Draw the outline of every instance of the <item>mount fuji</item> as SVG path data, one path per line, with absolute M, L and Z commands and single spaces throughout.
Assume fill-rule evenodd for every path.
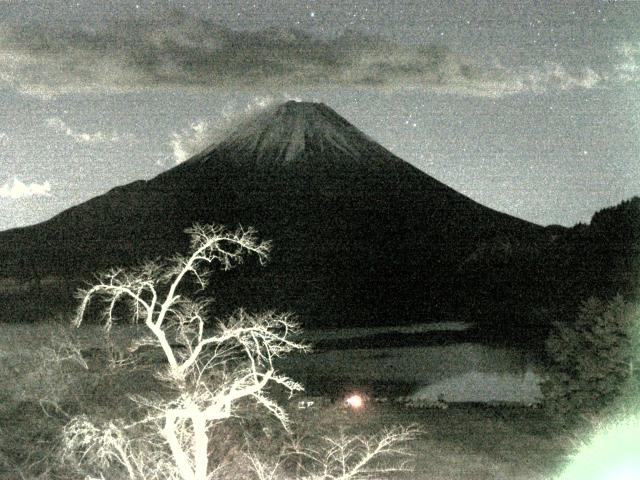
M 484 207 L 395 156 L 324 104 L 288 102 L 260 112 L 234 129 L 224 140 L 154 178 L 122 186 L 65 211 L 43 223 L 0 233 L 0 265 L 7 275 L 39 277 L 50 275 L 74 278 L 115 265 L 125 265 L 186 250 L 189 241 L 183 231 L 195 222 L 256 227 L 261 238 L 272 240 L 274 248 L 267 268 L 248 264 L 229 273 L 220 274 L 213 283 L 219 307 L 274 308 L 296 312 L 304 323 L 323 326 L 376 325 L 471 319 L 476 322 L 526 323 L 522 312 L 550 292 L 543 269 L 530 248 L 543 249 L 558 232 Z

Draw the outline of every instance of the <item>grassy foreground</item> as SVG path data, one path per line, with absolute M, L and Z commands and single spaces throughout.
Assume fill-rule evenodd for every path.
M 416 424 L 423 434 L 411 445 L 414 455 L 414 471 L 406 477 L 422 480 L 436 480 L 465 479 L 477 480 L 492 479 L 526 480 L 549 479 L 563 466 L 565 457 L 572 447 L 566 435 L 559 433 L 548 425 L 542 412 L 521 407 L 512 408 L 486 407 L 479 405 L 451 405 L 446 409 L 431 408 L 409 409 L 400 404 L 370 404 L 360 413 L 344 412 L 345 424 L 359 432 L 373 433 L 384 426 Z M 304 415 L 299 422 L 316 425 L 319 430 L 330 431 L 333 419 L 324 410 L 319 409 Z
M 132 372 L 126 369 L 108 370 L 100 355 L 86 356 L 87 367 L 71 360 L 58 365 L 51 360 L 70 352 L 56 349 L 65 335 L 82 346 L 82 351 L 100 352 L 102 334 L 98 328 L 89 326 L 78 331 L 70 331 L 54 324 L 34 325 L 0 325 L 0 377 L 3 383 L 0 395 L 0 479 L 64 479 L 83 478 L 58 463 L 59 432 L 70 416 L 81 413 L 104 419 L 135 416 L 135 412 L 127 398 L 131 394 L 163 394 L 161 385 L 143 370 Z M 416 424 L 422 433 L 412 445 L 414 472 L 407 474 L 398 474 L 397 478 L 440 480 L 461 479 L 491 479 L 530 480 L 551 478 L 560 470 L 573 447 L 570 435 L 549 424 L 542 411 L 520 407 L 505 408 L 476 405 L 450 405 L 448 409 L 409 409 L 396 403 L 369 403 L 363 410 L 356 412 L 342 408 L 340 402 L 301 411 L 293 401 L 289 407 L 296 435 L 312 443 L 322 436 L 335 434 L 340 430 L 353 434 L 373 434 L 386 427 Z M 246 471 L 246 463 L 239 451 L 247 432 L 235 437 L 226 431 L 219 454 L 231 473 L 237 466 L 237 474 Z M 274 444 L 288 439 L 277 425 L 246 420 L 242 425 L 249 426 L 249 436 L 259 444 Z M 114 337 L 128 337 L 132 331 L 120 330 Z

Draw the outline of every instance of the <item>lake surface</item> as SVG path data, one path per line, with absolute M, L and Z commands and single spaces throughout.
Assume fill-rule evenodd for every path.
M 322 338 L 321 332 L 311 332 L 310 337 L 314 339 L 315 350 L 312 354 L 297 355 L 279 360 L 278 367 L 314 390 L 322 389 L 335 390 L 353 387 L 370 388 L 385 395 L 406 397 L 414 400 L 458 402 L 520 403 L 527 404 L 538 403 L 542 397 L 540 389 L 541 369 L 532 355 L 514 348 L 467 341 L 475 328 L 471 326 L 461 329 L 445 330 L 434 327 L 414 330 L 409 333 L 398 331 L 377 331 L 373 329 L 351 329 L 342 336 L 338 330 Z

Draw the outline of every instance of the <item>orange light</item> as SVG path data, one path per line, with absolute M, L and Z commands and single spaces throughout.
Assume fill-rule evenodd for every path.
M 346 403 L 350 408 L 355 409 L 359 409 L 363 407 L 364 406 L 364 402 L 363 398 L 359 395 L 357 394 L 353 394 L 345 400 Z

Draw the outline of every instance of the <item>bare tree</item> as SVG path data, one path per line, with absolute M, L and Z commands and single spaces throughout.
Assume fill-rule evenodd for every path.
M 256 240 L 253 230 L 226 231 L 223 227 L 196 225 L 187 232 L 191 234 L 191 253 L 188 257 L 176 256 L 164 266 L 155 261 L 133 269 L 115 269 L 99 276 L 95 285 L 81 292 L 82 301 L 76 319 L 77 326 L 82 323 L 91 301 L 97 298 L 103 302 L 102 312 L 105 328 L 109 331 L 116 320 L 116 312 L 122 302 L 128 307 L 129 318 L 134 322 L 143 322 L 150 333 L 128 349 L 134 353 L 141 345 L 154 345 L 160 348 L 169 365 L 158 375 L 178 392 L 177 398 L 161 403 L 139 397 L 135 399 L 140 405 L 149 407 L 150 415 L 134 425 L 111 422 L 101 428 L 95 426 L 85 417 L 77 417 L 65 430 L 68 451 L 83 449 L 83 453 L 92 452 L 102 468 L 114 462 L 125 468 L 129 479 L 148 478 L 153 465 L 163 464 L 167 477 L 188 480 L 202 480 L 210 478 L 207 450 L 209 441 L 208 430 L 212 423 L 231 417 L 240 400 L 251 399 L 264 407 L 288 429 L 288 418 L 284 410 L 267 395 L 266 385 L 275 382 L 291 392 L 302 390 L 301 385 L 278 373 L 273 366 L 273 359 L 294 350 L 305 350 L 305 346 L 291 338 L 299 327 L 288 315 L 269 312 L 253 316 L 242 309 L 217 326 L 216 331 L 209 335 L 204 332 L 208 305 L 206 300 L 195 300 L 182 295 L 180 289 L 188 276 L 193 278 L 202 290 L 206 287 L 210 271 L 209 265 L 217 261 L 226 270 L 238 264 L 247 253 L 256 254 L 262 263 L 267 259 L 270 244 Z M 158 426 L 170 454 L 158 458 L 158 453 L 138 451 L 125 432 L 147 422 Z
M 179 255 L 164 263 L 150 262 L 133 269 L 115 269 L 98 276 L 96 284 L 80 293 L 81 302 L 75 322 L 79 327 L 97 300 L 105 329 L 109 331 L 124 307 L 129 321 L 144 324 L 149 333 L 130 346 L 127 351 L 134 356 L 144 345 L 156 347 L 166 359 L 166 364 L 155 376 L 171 386 L 176 395 L 168 399 L 137 396 L 131 398 L 145 413 L 139 421 L 110 419 L 98 426 L 86 416 L 75 417 L 64 429 L 64 455 L 84 465 L 90 479 L 110 473 L 134 480 L 150 479 L 201 480 L 217 478 L 220 465 L 210 465 L 208 450 L 214 426 L 236 414 L 240 405 L 251 403 L 264 408 L 288 430 L 289 419 L 284 409 L 269 396 L 269 386 L 277 384 L 290 394 L 303 390 L 302 386 L 274 369 L 274 359 L 293 351 L 303 351 L 308 348 L 298 340 L 299 325 L 288 315 L 271 312 L 252 314 L 240 309 L 212 330 L 205 329 L 209 303 L 206 299 L 191 299 L 181 291 L 193 282 L 201 289 L 206 288 L 213 262 L 227 270 L 239 264 L 247 254 L 255 254 L 261 263 L 267 261 L 270 243 L 257 241 L 254 230 L 239 229 L 231 233 L 220 226 L 196 225 L 187 231 L 191 236 L 190 256 Z M 362 463 L 390 451 L 390 446 L 405 438 L 404 434 L 388 433 L 376 447 L 362 442 L 367 452 L 363 458 L 349 467 L 360 476 L 334 478 L 362 478 Z M 327 456 L 332 457 L 337 445 L 330 446 Z
M 268 459 L 264 460 L 253 454 L 250 455 L 251 464 L 258 480 L 281 480 L 288 477 L 284 464 L 293 457 L 296 467 L 295 478 L 306 480 L 363 480 L 378 479 L 391 476 L 396 477 L 400 473 L 412 470 L 407 460 L 412 456 L 407 444 L 415 439 L 419 432 L 414 426 L 387 429 L 376 435 L 369 436 L 357 435 L 347 435 L 342 430 L 337 437 L 325 436 L 315 442 L 319 447 L 314 448 L 296 444 L 291 452 L 287 452 L 278 460 Z

